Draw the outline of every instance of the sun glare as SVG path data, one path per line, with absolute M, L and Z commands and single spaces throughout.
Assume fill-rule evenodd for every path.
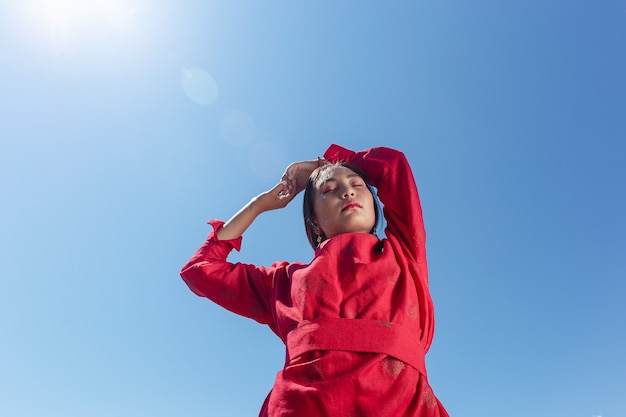
M 38 42 L 54 47 L 61 48 L 76 44 L 85 40 L 111 38 L 128 35 L 133 28 L 133 22 L 136 11 L 129 0 L 26 0 L 19 2 L 20 13 L 23 18 L 24 31 L 30 36 L 34 36 Z

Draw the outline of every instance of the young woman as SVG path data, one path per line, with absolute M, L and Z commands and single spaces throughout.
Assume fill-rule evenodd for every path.
M 212 220 L 213 231 L 181 271 L 181 276 L 195 294 L 208 298 L 231 311 L 268 325 L 286 345 L 286 362 L 260 412 L 260 416 L 417 417 L 449 416 L 428 384 L 424 358 L 432 340 L 434 327 L 433 306 L 429 292 L 423 220 L 418 193 L 409 164 L 401 152 L 382 147 L 356 152 L 332 144 L 321 159 L 290 164 L 276 187 L 255 197 L 227 222 Z M 307 236 L 316 253 L 309 264 L 280 261 L 267 267 L 227 262 L 227 256 L 232 249 L 239 250 L 243 233 L 258 215 L 266 211 L 284 207 L 305 188 L 303 212 Z M 386 221 L 385 238 L 381 240 L 374 234 L 378 218 L 378 207 L 371 186 L 376 187 Z

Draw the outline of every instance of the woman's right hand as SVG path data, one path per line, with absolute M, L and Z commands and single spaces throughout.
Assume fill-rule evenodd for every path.
M 325 159 L 317 158 L 319 159 L 314 160 L 295 162 L 288 166 L 282 176 L 281 181 L 285 181 L 287 185 L 289 194 L 293 192 L 295 196 L 304 189 L 312 172 L 320 166 L 327 164 Z
M 292 190 L 294 186 L 286 180 L 280 179 L 282 180 L 271 189 L 260 194 L 251 201 L 251 204 L 256 207 L 258 214 L 262 212 L 283 208 L 287 206 L 292 201 L 296 194 Z
M 295 193 L 288 192 L 288 186 L 286 181 L 282 180 L 271 189 L 260 194 L 254 197 L 240 210 L 225 223 L 219 230 L 217 234 L 218 239 L 223 240 L 235 239 L 241 236 L 260 213 L 267 211 L 283 208 L 295 197 Z
M 318 166 L 327 164 L 327 160 L 322 159 L 315 160 L 296 162 L 289 165 L 283 174 L 281 180 L 273 188 L 260 194 L 253 198 L 238 212 L 229 220 L 225 224 L 218 232 L 218 239 L 223 240 L 237 238 L 243 234 L 258 215 L 266 211 L 278 209 L 286 207 L 295 197 L 298 193 L 304 189 L 311 174 Z
M 325 159 L 318 159 L 314 160 L 294 162 L 288 166 L 283 174 L 279 183 L 271 189 L 257 196 L 252 204 L 257 205 L 259 212 L 283 208 L 289 204 L 297 194 L 304 189 L 312 172 L 318 167 L 327 163 Z

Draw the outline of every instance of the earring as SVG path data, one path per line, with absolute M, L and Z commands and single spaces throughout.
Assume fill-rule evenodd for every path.
M 315 226 L 313 230 L 316 235 L 316 239 L 317 245 L 318 247 L 320 245 L 323 239 L 322 238 L 321 232 L 318 226 Z

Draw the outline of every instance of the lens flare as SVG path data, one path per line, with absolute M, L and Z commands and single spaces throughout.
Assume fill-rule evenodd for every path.
M 203 105 L 213 104 L 216 100 L 218 95 L 218 85 L 212 76 L 207 72 L 198 68 L 186 68 L 182 70 L 182 85 L 185 93 L 189 99 L 198 104 Z

